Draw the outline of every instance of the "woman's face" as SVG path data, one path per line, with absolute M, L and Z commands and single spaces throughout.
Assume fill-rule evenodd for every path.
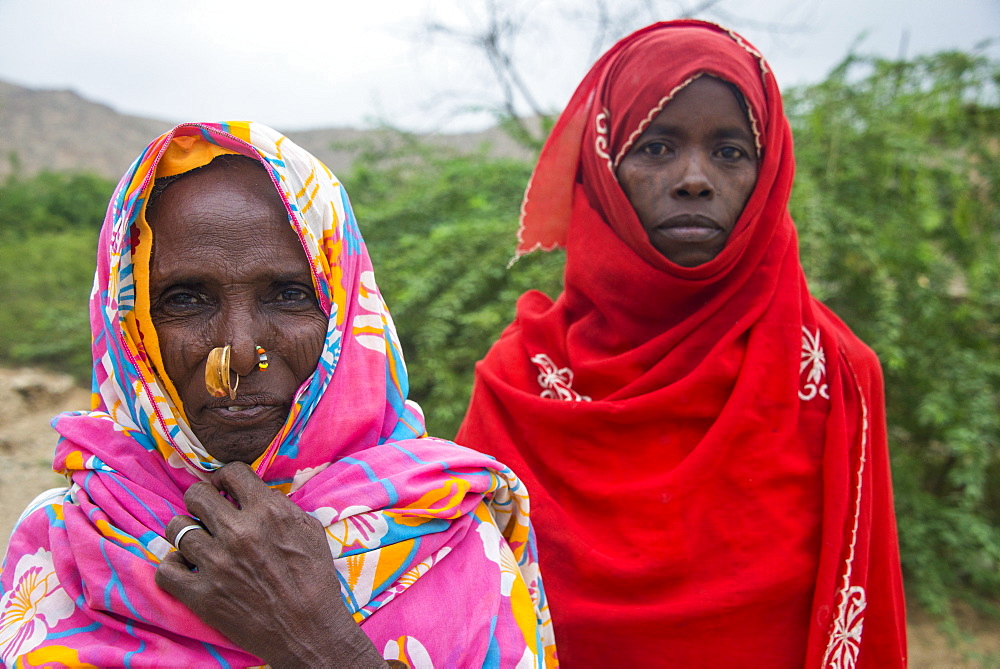
M 638 138 L 617 169 L 618 180 L 655 248 L 666 258 L 683 267 L 694 267 L 714 259 L 722 250 L 756 184 L 758 165 L 754 137 L 747 117 L 730 87 L 715 77 L 701 76 L 679 91 Z
M 211 455 L 222 462 L 239 461 L 251 463 L 262 454 L 287 419 L 296 389 L 314 372 L 323 347 L 328 320 L 318 305 L 306 256 L 274 186 L 263 169 L 251 163 L 241 162 L 224 166 L 211 165 L 181 178 L 163 191 L 149 215 L 154 238 L 150 275 L 150 304 L 165 371 L 176 388 L 193 431 Z M 206 359 L 211 349 L 231 344 L 231 370 L 240 376 L 236 399 L 211 397 L 204 386 Z M 265 349 L 270 362 L 265 371 L 258 368 L 257 344 Z

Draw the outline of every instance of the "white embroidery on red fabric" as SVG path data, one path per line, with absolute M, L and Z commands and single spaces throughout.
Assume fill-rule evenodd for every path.
M 540 372 L 537 378 L 539 384 L 543 389 L 539 396 L 544 398 L 568 401 L 592 401 L 589 396 L 582 395 L 572 389 L 573 373 L 568 367 L 558 368 L 548 355 L 540 352 L 529 359 L 539 368 Z
M 859 586 L 853 586 L 843 593 L 844 601 L 837 619 L 835 621 L 824 663 L 834 669 L 852 669 L 856 666 L 859 654 L 863 627 L 864 612 L 867 604 L 865 590 Z
M 597 135 L 595 142 L 595 150 L 598 155 L 606 161 L 610 171 L 614 174 L 614 169 L 609 152 L 610 147 L 608 121 L 610 114 L 609 109 L 605 108 L 595 117 L 595 128 Z
M 823 666 L 832 669 L 852 669 L 856 667 L 860 651 L 865 609 L 867 605 L 865 589 L 861 586 L 851 584 L 863 490 L 863 480 L 868 442 L 869 427 L 868 410 L 862 389 L 858 386 L 862 412 L 861 449 L 860 460 L 856 476 L 853 525 L 848 554 L 844 563 L 843 586 L 839 592 L 840 597 L 837 616 L 832 625 L 828 644 L 824 655 Z
M 614 159 L 613 163 L 608 163 L 613 173 L 638 138 L 659 114 L 670 100 L 681 90 L 701 75 L 699 73 L 681 83 L 662 98 L 658 102 L 648 113 L 635 130 L 630 134 Z
M 799 393 L 800 400 L 808 401 L 813 399 L 818 395 L 825 399 L 829 399 L 829 392 L 828 385 L 824 382 L 826 375 L 826 361 L 825 352 L 820 343 L 820 336 L 818 327 L 814 335 L 807 327 L 803 326 L 802 349 L 800 367 L 800 375 L 805 373 L 805 382 Z

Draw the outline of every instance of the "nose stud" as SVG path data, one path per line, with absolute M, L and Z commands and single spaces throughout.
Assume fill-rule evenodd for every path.
M 230 399 L 235 399 L 240 376 L 237 373 L 235 385 L 231 383 L 230 363 L 231 353 L 231 345 L 212 349 L 208 356 L 205 371 L 205 381 L 206 389 L 212 397 L 224 397 L 228 395 Z
M 268 356 L 266 355 L 266 351 L 261 345 L 256 345 L 255 349 L 258 355 L 259 363 L 258 361 L 258 366 L 261 371 L 268 369 Z

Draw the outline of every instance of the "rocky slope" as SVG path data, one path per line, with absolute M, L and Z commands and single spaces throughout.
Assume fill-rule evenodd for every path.
M 60 171 L 89 171 L 117 180 L 138 154 L 152 139 L 172 127 L 173 122 L 124 115 L 105 105 L 90 101 L 69 90 L 35 90 L 0 81 L 0 179 L 17 168 L 30 175 L 45 169 Z M 313 153 L 338 174 L 345 174 L 358 151 L 351 147 L 361 141 L 378 138 L 383 131 L 341 128 L 287 132 L 291 139 Z M 458 151 L 474 151 L 487 144 L 492 155 L 530 158 L 531 154 L 496 128 L 484 132 L 428 135 L 423 138 L 429 143 L 450 147 Z

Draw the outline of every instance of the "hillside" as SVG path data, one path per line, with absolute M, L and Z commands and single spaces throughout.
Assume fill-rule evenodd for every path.
M 149 141 L 172 127 L 171 121 L 143 118 L 121 114 L 108 106 L 88 100 L 70 90 L 35 90 L 0 81 L 0 178 L 7 176 L 16 164 L 28 175 L 45 169 L 60 171 L 89 171 L 116 180 Z M 323 128 L 285 133 L 294 141 L 313 153 L 337 173 L 346 173 L 356 153 L 348 145 L 375 138 L 385 131 L 344 128 Z M 491 129 L 484 132 L 428 135 L 424 139 L 430 143 L 451 147 L 459 151 L 474 151 L 487 144 L 492 155 L 531 158 L 530 154 L 497 129 Z

